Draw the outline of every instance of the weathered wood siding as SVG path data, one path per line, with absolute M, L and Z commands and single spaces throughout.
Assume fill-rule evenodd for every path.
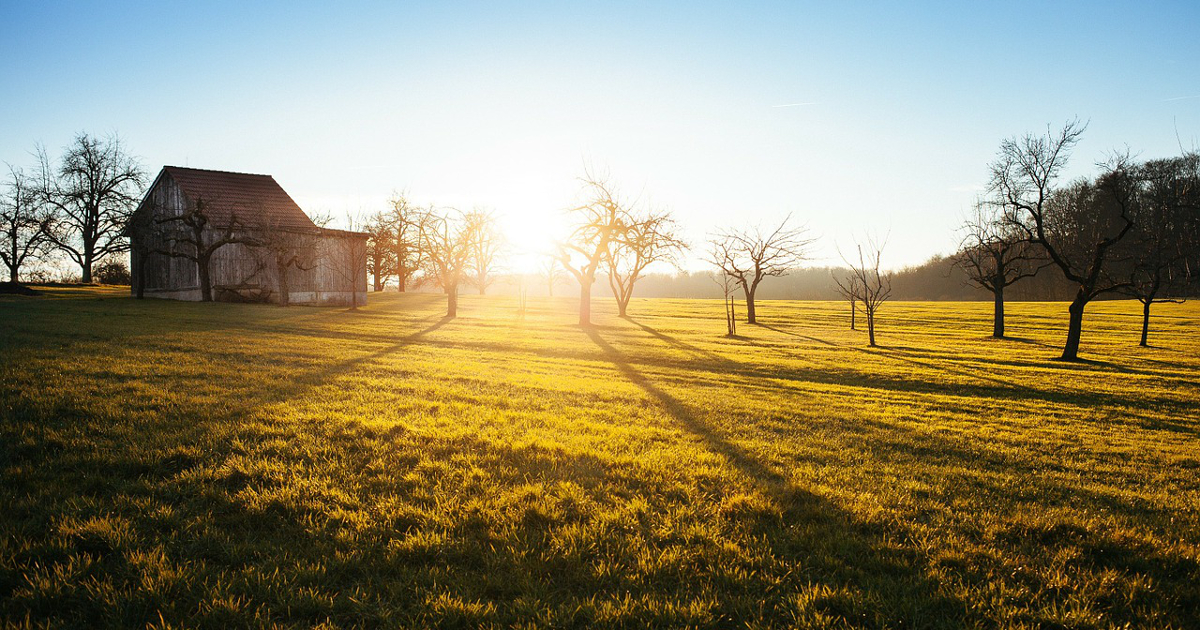
M 315 239 L 315 267 L 307 270 L 292 268 L 288 269 L 289 301 L 298 304 L 350 304 L 356 296 L 357 304 L 365 304 L 367 295 L 366 246 L 365 235 L 324 229 Z M 278 274 L 273 258 L 264 248 L 238 243 L 224 245 L 214 253 L 210 262 L 210 276 L 215 301 L 280 301 Z M 198 301 L 201 297 L 197 264 L 189 259 L 152 252 L 146 263 L 146 296 Z M 159 226 L 163 220 L 183 215 L 188 205 L 188 199 L 168 174 L 163 174 L 150 191 L 139 210 L 155 212 L 151 225 Z M 157 228 L 148 235 L 133 235 L 135 239 L 146 239 L 146 246 L 153 251 L 169 249 L 170 245 Z M 134 273 L 138 273 L 139 263 L 136 246 L 133 258 Z M 255 231 L 247 230 L 244 235 L 253 236 Z M 212 230 L 213 239 L 218 236 L 217 230 Z

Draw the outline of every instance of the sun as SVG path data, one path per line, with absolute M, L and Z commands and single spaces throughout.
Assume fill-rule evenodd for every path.
M 569 230 L 567 218 L 562 210 L 547 206 L 542 208 L 525 210 L 503 209 L 497 211 L 497 222 L 508 243 L 507 267 L 514 273 L 527 274 L 536 273 L 543 262 L 556 251 L 556 243 L 566 236 Z

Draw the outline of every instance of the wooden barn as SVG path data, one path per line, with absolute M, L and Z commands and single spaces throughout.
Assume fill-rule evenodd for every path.
M 367 291 L 366 234 L 318 227 L 271 176 L 164 166 L 130 220 L 132 291 L 150 297 L 184 300 L 254 301 L 299 304 L 364 305 Z

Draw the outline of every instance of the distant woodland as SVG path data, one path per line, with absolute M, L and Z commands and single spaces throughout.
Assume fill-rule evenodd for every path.
M 903 268 L 892 273 L 893 300 L 935 300 L 958 301 L 992 300 L 992 292 L 969 283 L 966 272 L 947 256 L 936 255 L 921 265 Z M 846 271 L 843 267 L 807 267 L 793 270 L 785 276 L 767 278 L 760 288 L 759 298 L 769 300 L 842 300 L 833 277 Z M 637 283 L 634 297 L 649 298 L 723 298 L 723 289 L 715 280 L 715 273 L 698 272 L 652 273 L 643 276 Z M 1009 299 L 1020 301 L 1068 301 L 1073 295 L 1073 286 L 1058 275 L 1047 272 L 1023 279 L 1008 288 Z M 493 294 L 517 294 L 523 283 L 530 295 L 544 296 L 548 293 L 545 277 L 502 274 L 497 277 Z M 555 284 L 554 296 L 572 296 L 579 288 L 573 280 L 563 278 Z M 597 297 L 609 296 L 611 292 L 606 284 L 598 283 L 593 286 L 593 294 Z M 426 290 L 440 292 L 439 288 L 430 285 Z M 1112 295 L 1113 299 L 1121 299 L 1122 295 Z

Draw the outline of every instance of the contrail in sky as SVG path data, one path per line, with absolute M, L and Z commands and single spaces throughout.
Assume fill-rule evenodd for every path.
M 1162 102 L 1178 101 L 1183 100 L 1200 99 L 1200 95 L 1194 95 L 1192 96 L 1186 96 L 1170 98 L 1164 99 Z
M 773 105 L 772 108 L 781 108 L 792 107 L 813 105 L 818 104 L 815 102 L 800 102 L 796 103 L 784 104 L 777 105 Z

